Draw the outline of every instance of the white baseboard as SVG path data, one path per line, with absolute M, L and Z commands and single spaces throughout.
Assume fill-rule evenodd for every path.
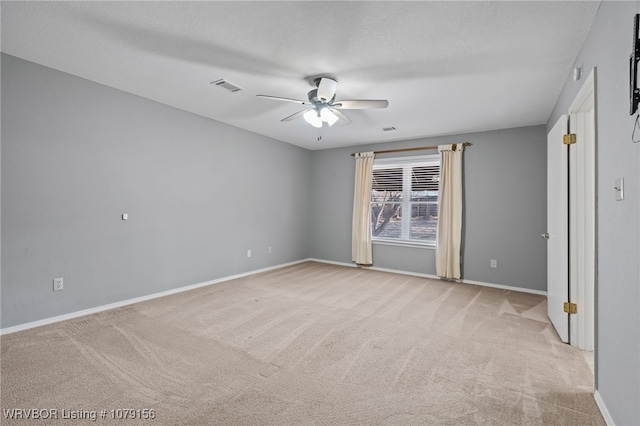
M 351 267 L 355 268 L 359 266 L 353 263 L 340 262 L 334 261 L 315 258 L 307 258 L 306 261 L 322 263 L 335 265 L 340 266 Z M 370 267 L 366 267 L 367 270 Z
M 615 423 L 612 418 L 598 390 L 597 389 L 594 393 L 594 398 L 597 405 L 607 425 L 608 426 L 615 426 Z
M 373 266 L 366 268 L 373 270 L 383 272 L 393 273 L 397 274 L 414 276 L 431 279 L 440 279 L 438 276 L 434 275 L 414 272 L 399 270 L 387 268 L 382 268 Z
M 436 279 L 440 278 L 434 275 L 413 272 L 372 266 L 360 266 L 353 263 L 340 262 L 321 259 L 313 258 L 309 258 L 308 261 L 310 261 L 335 265 L 348 267 L 359 268 L 369 270 L 384 272 L 399 274 L 404 275 L 416 276 L 425 278 Z
M 465 284 L 477 285 L 505 290 L 534 294 L 546 296 L 547 292 L 539 290 L 510 286 L 503 285 L 476 281 L 463 279 L 465 280 L 461 281 Z
M 8 334 L 29 329 L 59 322 L 104 311 L 153 299 L 183 292 L 219 283 L 252 275 L 293 265 L 306 262 L 310 259 L 300 260 L 251 271 L 195 284 L 126 300 L 83 310 L 35 321 L 4 328 L 0 329 L 0 335 Z
M 504 290 L 514 291 L 535 294 L 546 296 L 546 291 L 537 290 L 511 286 L 468 280 L 465 279 L 461 281 L 456 281 L 464 284 L 477 285 L 487 287 L 496 288 Z M 381 268 L 373 266 L 361 268 L 377 271 L 414 276 L 432 279 L 441 279 L 435 275 L 414 272 L 385 268 Z M 352 263 L 339 262 L 313 258 L 309 258 L 308 261 L 311 261 L 349 267 L 358 267 Z

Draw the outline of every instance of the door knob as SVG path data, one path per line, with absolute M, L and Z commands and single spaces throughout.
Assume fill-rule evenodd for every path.
M 541 238 L 545 239 L 549 239 L 549 233 L 542 233 L 541 236 Z

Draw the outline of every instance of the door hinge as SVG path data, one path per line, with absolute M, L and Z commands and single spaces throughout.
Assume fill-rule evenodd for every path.
M 572 314 L 576 314 L 577 312 L 577 304 L 573 303 L 566 302 L 563 304 L 564 312 L 567 313 Z
M 564 134 L 563 137 L 563 144 L 567 145 L 571 144 L 575 144 L 577 139 L 576 138 L 576 134 Z

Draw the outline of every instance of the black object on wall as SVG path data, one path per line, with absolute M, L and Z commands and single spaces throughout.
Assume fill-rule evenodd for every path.
M 638 37 L 640 17 L 640 14 L 636 14 L 634 18 L 633 40 L 632 47 L 632 52 L 629 59 L 630 63 L 629 67 L 630 71 L 630 115 L 633 115 L 637 111 L 640 100 L 640 91 L 638 88 L 638 63 L 640 60 L 640 41 Z

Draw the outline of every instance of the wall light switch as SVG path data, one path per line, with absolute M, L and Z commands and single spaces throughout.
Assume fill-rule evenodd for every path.
M 122 214 L 122 220 L 128 220 L 128 214 L 124 213 L 126 214 Z
M 614 188 L 616 192 L 616 200 L 619 201 L 624 200 L 624 179 L 623 177 L 615 179 L 615 183 Z

